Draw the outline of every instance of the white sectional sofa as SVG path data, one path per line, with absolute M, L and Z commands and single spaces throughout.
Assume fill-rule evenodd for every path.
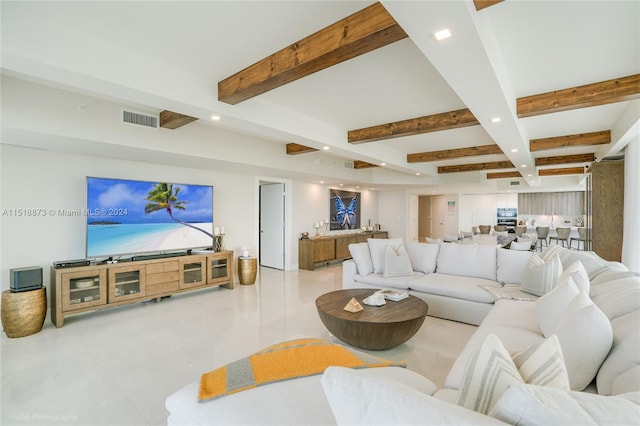
M 450 370 L 443 389 L 436 390 L 430 380 L 408 369 L 390 367 L 355 370 L 331 366 L 323 374 L 271 384 L 203 403 L 197 403 L 198 382 L 188 385 L 167 398 L 166 406 L 170 413 L 168 425 L 241 424 L 423 424 L 439 425 L 448 424 L 532 424 L 549 425 L 640 424 L 640 275 L 628 271 L 622 265 L 604 261 L 591 252 L 577 252 L 553 246 L 542 254 L 543 266 L 534 266 L 537 257 L 511 273 L 525 277 L 525 282 L 542 268 L 546 273 L 559 263 L 562 270 L 546 274 L 543 280 L 552 282 L 543 296 L 534 300 L 518 300 L 508 293 L 493 303 L 459 298 L 465 302 L 452 301 L 450 306 L 461 308 L 470 303 L 487 304 L 488 313 Z M 510 361 L 511 354 L 537 345 L 535 355 L 554 359 L 561 347 L 560 369 L 552 370 L 557 377 L 564 377 L 565 389 L 555 384 L 542 386 L 540 381 L 510 383 L 497 393 L 485 414 L 463 407 L 468 401 L 457 401 L 468 393 L 471 374 L 493 371 L 491 367 L 477 364 L 488 343 L 499 341 Z M 413 271 L 404 283 L 379 276 L 380 284 L 388 287 L 392 283 L 418 294 L 412 287 L 414 281 L 426 280 L 429 274 Z M 474 293 L 473 283 L 459 284 L 457 275 L 433 271 L 442 287 L 449 282 L 460 291 L 466 285 Z M 376 283 L 345 280 L 345 286 L 370 286 L 377 289 Z M 487 281 L 499 296 L 501 281 L 481 278 Z M 497 383 L 509 374 L 481 378 Z M 501 249 L 495 248 L 498 276 Z M 461 294 L 449 291 L 446 297 L 457 300 Z M 471 267 L 458 260 L 461 271 Z M 433 294 L 431 289 L 426 295 L 428 302 Z M 544 358 L 541 365 L 553 365 Z M 523 367 L 511 376 L 519 376 Z M 505 249 L 502 255 L 511 256 Z
M 495 245 L 487 245 L 444 243 L 429 244 L 413 242 L 404 244 L 402 239 L 370 239 L 368 243 L 353 244 L 349 246 L 353 259 L 343 262 L 343 288 L 390 288 L 408 290 L 412 295 L 420 297 L 428 303 L 430 316 L 479 325 L 492 308 L 495 299 L 485 288 L 502 289 L 504 284 L 520 284 L 525 267 L 532 253 L 527 251 L 510 250 L 499 248 Z M 412 265 L 411 273 L 390 273 L 384 269 L 384 257 L 387 246 L 396 249 L 400 244 L 405 248 Z

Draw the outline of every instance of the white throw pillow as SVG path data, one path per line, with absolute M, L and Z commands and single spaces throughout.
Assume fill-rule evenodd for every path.
M 462 383 L 458 392 L 457 404 L 487 415 L 509 386 L 524 383 L 522 378 L 510 355 L 496 335 L 489 334 L 475 353 L 469 360 L 466 366 Z
M 529 260 L 524 275 L 522 283 L 522 290 L 535 295 L 541 296 L 553 289 L 558 279 L 563 272 L 562 265 L 558 256 L 554 256 L 545 262 L 541 257 L 534 253 Z
M 440 248 L 439 244 L 429 244 L 414 242 L 404 244 L 414 271 L 422 272 L 427 274 L 435 272 L 437 256 Z
M 553 335 L 539 343 L 533 345 L 522 351 L 514 353 L 511 356 L 519 372 L 525 383 L 544 386 L 548 386 L 568 390 L 570 389 L 569 377 L 566 368 L 564 359 L 559 341 L 557 335 Z
M 604 424 L 631 425 L 638 425 L 640 418 L 640 409 L 638 403 L 639 392 L 615 396 L 606 396 L 581 392 L 570 392 L 559 389 L 526 384 L 514 386 L 508 389 L 496 404 L 490 415 L 508 424 L 529 425 L 600 425 Z
M 509 354 L 495 334 L 489 334 L 467 364 L 462 383 L 458 392 L 457 404 L 487 415 L 505 391 L 511 386 L 526 383 L 537 384 L 569 390 L 569 379 L 558 338 L 554 336 L 513 354 Z
M 394 248 L 397 248 L 403 244 L 402 238 L 367 238 L 367 244 L 369 244 L 369 251 L 371 254 L 371 261 L 373 264 L 373 272 L 377 274 L 382 274 L 384 271 L 384 249 L 386 246 L 390 246 Z
M 364 370 L 357 370 L 341 367 L 328 367 L 321 378 L 322 386 L 337 423 L 341 425 L 423 425 L 427 423 L 441 425 L 504 425 L 494 419 L 432 397 L 420 391 L 411 383 L 388 377 L 377 377 L 363 374 Z
M 497 248 L 493 245 L 463 244 L 442 244 L 438 255 L 436 272 L 438 273 L 488 279 L 496 281 L 497 259 Z
M 570 276 L 572 277 L 574 282 L 579 290 L 589 294 L 590 290 L 590 282 L 588 274 L 584 266 L 580 260 L 576 260 L 565 268 L 563 268 L 563 272 L 558 281 L 558 283 L 562 282 L 565 279 Z
M 529 251 L 513 251 L 501 248 L 497 248 L 497 281 L 503 284 L 520 284 L 522 281 L 526 267 L 533 253 Z
M 370 238 L 367 240 L 371 256 L 373 267 L 373 273 L 384 273 L 385 252 L 385 248 L 388 244 L 395 249 L 396 249 L 403 244 L 402 238 L 385 239 Z
M 559 321 L 555 331 L 560 342 L 565 360 L 572 390 L 583 390 L 591 383 L 611 348 L 613 340 L 613 333 L 610 321 L 606 316 L 591 300 L 584 292 L 580 292 L 571 302 Z
M 373 264 L 371 259 L 371 255 L 369 249 L 369 245 L 366 243 L 355 243 L 348 246 L 350 253 L 356 265 L 358 274 L 364 276 L 371 274 L 373 271 Z
M 568 250 L 558 245 L 550 245 L 540 256 L 545 262 L 552 258 L 552 257 L 563 254 L 564 250 Z
M 565 312 L 572 301 L 580 291 L 570 275 L 567 279 L 560 283 L 552 290 L 540 298 L 535 303 L 536 315 L 540 328 L 546 338 L 554 333 L 560 319 Z
M 413 271 L 409 257 L 403 245 L 401 245 L 396 249 L 390 246 L 385 246 L 385 265 L 383 275 L 385 278 L 397 276 L 407 276 L 412 275 Z

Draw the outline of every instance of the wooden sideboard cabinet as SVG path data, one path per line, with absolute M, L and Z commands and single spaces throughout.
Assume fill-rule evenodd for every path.
M 51 320 L 56 327 L 62 327 L 65 317 L 75 314 L 154 299 L 158 300 L 164 297 L 183 292 L 211 287 L 220 286 L 232 289 L 234 285 L 233 278 L 233 251 L 223 251 L 203 254 L 166 258 L 67 268 L 51 268 Z
M 347 245 L 354 243 L 366 242 L 368 238 L 388 238 L 388 233 L 385 231 L 372 232 L 352 234 L 346 234 L 331 236 L 326 236 L 304 239 L 299 239 L 299 269 L 309 270 L 313 270 L 317 264 L 326 264 L 336 261 L 341 261 L 352 258 Z

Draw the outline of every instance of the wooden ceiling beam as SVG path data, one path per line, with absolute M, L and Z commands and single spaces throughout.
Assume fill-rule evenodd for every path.
M 515 178 L 521 178 L 522 176 L 520 172 L 516 171 L 512 171 L 508 172 L 503 172 L 487 173 L 487 179 L 496 179 Z
M 503 154 L 502 150 L 496 143 L 491 145 L 488 145 L 464 148 L 425 152 L 408 154 L 407 157 L 407 162 L 409 163 L 428 162 L 464 157 L 486 155 Z
M 161 112 L 159 117 L 160 127 L 173 130 L 183 126 L 192 122 L 198 120 L 198 118 L 193 117 L 178 113 L 166 110 Z
M 477 125 L 480 124 L 470 110 L 466 109 L 459 110 L 441 113 L 384 124 L 374 126 L 355 130 L 348 131 L 348 142 L 354 144 L 369 142 L 400 137 L 445 130 Z
M 460 172 L 477 171 L 499 169 L 514 168 L 514 165 L 509 161 L 501 161 L 497 162 L 480 163 L 460 165 L 442 166 L 438 167 L 438 173 L 453 173 Z
M 579 146 L 588 146 L 602 144 L 607 144 L 611 142 L 611 133 L 608 129 L 604 131 L 601 131 L 581 134 L 567 135 L 565 136 L 535 139 L 530 140 L 530 152 Z
M 553 176 L 564 175 L 585 174 L 585 167 L 570 167 L 568 168 L 562 168 L 544 169 L 540 169 L 538 172 L 539 176 Z
M 233 105 L 339 63 L 398 41 L 408 36 L 383 6 L 378 2 L 331 25 L 255 63 L 218 83 L 218 100 Z
M 494 5 L 499 3 L 503 1 L 504 0 L 473 0 L 476 10 L 479 11 L 483 9 Z
M 631 100 L 640 98 L 640 74 L 633 75 L 570 88 L 529 96 L 517 98 L 517 116 L 521 118 L 600 105 Z
M 286 145 L 286 154 L 291 155 L 295 155 L 312 152 L 317 151 L 319 151 L 317 149 L 310 147 L 294 143 L 289 143 L 287 144 Z
M 370 163 L 363 161 L 358 160 L 354 160 L 354 169 L 362 169 L 375 167 L 379 167 L 378 165 Z
M 595 161 L 595 157 L 594 153 L 590 153 L 586 154 L 582 154 L 561 156 L 537 158 L 535 160 L 535 166 L 544 166 L 551 165 L 568 164 L 592 162 Z

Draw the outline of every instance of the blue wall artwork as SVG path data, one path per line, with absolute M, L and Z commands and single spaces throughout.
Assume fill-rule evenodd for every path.
M 355 192 L 330 189 L 330 230 L 335 230 L 360 229 L 360 207 L 361 201 L 359 192 Z

